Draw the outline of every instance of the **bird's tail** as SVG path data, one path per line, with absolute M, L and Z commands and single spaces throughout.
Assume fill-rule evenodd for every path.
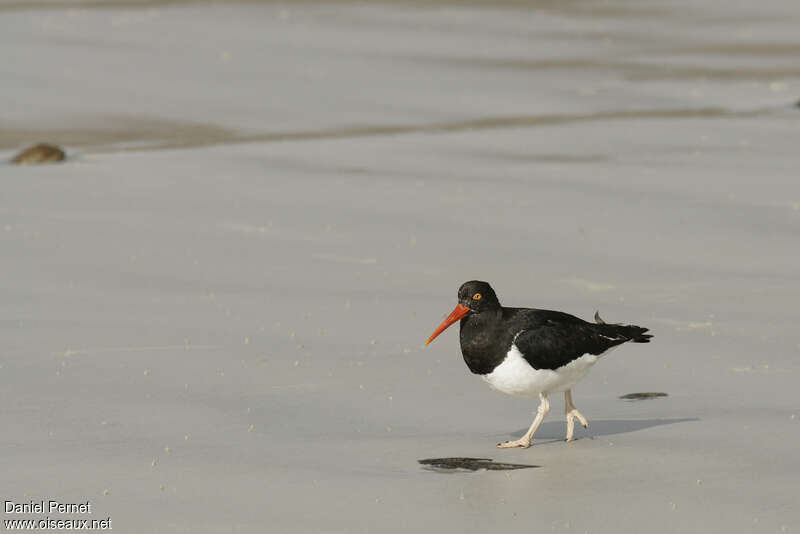
M 650 330 L 646 328 L 633 325 L 627 325 L 619 328 L 626 329 L 626 335 L 629 336 L 631 341 L 635 343 L 649 343 L 651 338 L 654 337 L 650 334 L 646 334 Z
M 653 335 L 645 333 L 650 329 L 634 325 L 610 324 L 605 322 L 599 315 L 599 311 L 595 313 L 595 322 L 600 325 L 604 325 L 608 335 L 614 336 L 620 338 L 626 338 L 626 341 L 631 341 L 637 343 L 649 343 Z

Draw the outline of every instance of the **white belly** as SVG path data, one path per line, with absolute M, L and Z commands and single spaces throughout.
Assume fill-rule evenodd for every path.
M 488 383 L 491 388 L 510 395 L 524 397 L 536 397 L 541 393 L 547 394 L 569 390 L 586 375 L 598 357 L 590 354 L 586 354 L 555 370 L 543 369 L 534 369 L 523 357 L 516 345 L 512 346 L 503 362 L 490 373 L 479 376 Z

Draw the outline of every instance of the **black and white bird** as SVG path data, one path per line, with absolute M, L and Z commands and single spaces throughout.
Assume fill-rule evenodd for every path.
M 588 372 L 602 354 L 614 347 L 627 342 L 647 343 L 652 336 L 646 333 L 649 329 L 632 325 L 605 324 L 596 313 L 594 324 L 566 313 L 547 310 L 503 307 L 489 283 L 481 281 L 468 281 L 458 289 L 458 303 L 453 311 L 432 334 L 426 345 L 452 324 L 460 320 L 460 343 L 463 357 L 471 372 L 478 375 L 495 390 L 514 396 L 533 398 L 539 396 L 540 402 L 536 416 L 527 432 L 519 439 L 498 444 L 500 448 L 529 447 L 534 434 L 549 411 L 548 394 L 565 392 L 566 416 L 566 441 L 572 441 L 575 418 L 586 428 L 589 424 L 572 402 L 571 390 Z

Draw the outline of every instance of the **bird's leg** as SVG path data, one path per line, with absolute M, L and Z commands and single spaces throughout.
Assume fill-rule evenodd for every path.
M 537 410 L 537 414 L 532 424 L 524 436 L 517 440 L 504 442 L 497 445 L 498 448 L 509 448 L 516 447 L 527 448 L 530 446 L 532 438 L 538 428 L 549 411 L 549 401 L 544 393 L 540 393 L 539 396 L 540 400 L 540 404 Z
M 588 427 L 588 423 L 584 416 L 577 410 L 572 401 L 571 389 L 565 392 L 565 407 L 567 427 L 566 440 L 567 442 L 572 441 L 574 429 L 574 419 L 577 418 L 585 429 Z

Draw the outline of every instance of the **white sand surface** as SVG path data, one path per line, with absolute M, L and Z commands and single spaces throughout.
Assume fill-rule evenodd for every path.
M 795 1 L 604 2 L 344 4 L 316 3 L 71 2 L 0 2 L 0 158 L 38 140 L 61 143 L 71 158 L 64 164 L 33 167 L 0 166 L 0 498 L 93 503 L 92 519 L 112 518 L 114 531 L 135 533 L 574 532 L 799 532 L 800 316 L 800 108 L 800 8 Z M 603 359 L 573 393 L 591 426 L 566 445 L 560 396 L 530 450 L 495 450 L 494 444 L 524 432 L 536 403 L 498 395 L 469 373 L 460 356 L 455 327 L 425 348 L 422 343 L 453 306 L 459 283 L 474 278 L 491 281 L 504 304 L 556 309 L 651 327 L 653 344 L 624 346 Z M 467 455 L 541 466 L 523 471 L 438 473 L 420 468 L 417 459 Z M 666 398 L 631 403 L 617 397 L 636 391 L 664 391 Z

